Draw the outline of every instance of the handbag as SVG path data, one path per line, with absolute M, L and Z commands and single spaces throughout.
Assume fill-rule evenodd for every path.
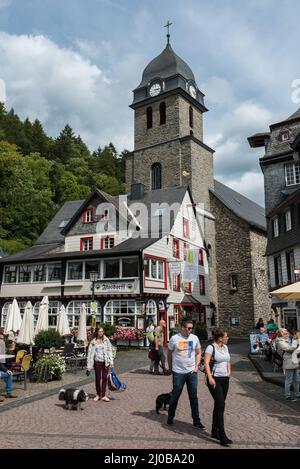
M 204 358 L 205 352 L 204 350 L 201 354 L 201 359 L 200 363 L 199 368 L 200 371 L 206 374 L 206 372 L 204 362 Z M 213 352 L 210 359 L 209 365 L 211 372 L 215 363 L 215 348 L 213 344 L 211 344 L 213 348 Z
M 108 376 L 108 382 L 107 380 L 109 390 L 114 391 L 120 392 L 125 390 L 127 387 L 125 383 L 120 381 L 117 377 L 115 372 L 113 368 L 111 368 L 111 370 Z
M 152 349 L 150 349 L 148 354 L 148 358 L 153 361 L 155 361 L 157 357 L 157 351 Z

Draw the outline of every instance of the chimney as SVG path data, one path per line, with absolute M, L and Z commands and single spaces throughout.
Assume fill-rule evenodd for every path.
M 145 185 L 141 183 L 133 183 L 131 186 L 131 190 L 130 199 L 133 200 L 138 200 L 143 198 L 145 190 Z

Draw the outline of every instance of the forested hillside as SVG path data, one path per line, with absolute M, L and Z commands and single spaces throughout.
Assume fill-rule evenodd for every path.
M 83 199 L 88 196 L 92 188 L 96 187 L 114 195 L 124 192 L 125 168 L 126 149 L 119 155 L 112 143 L 91 153 L 79 135 L 75 135 L 71 127 L 67 124 L 56 138 L 50 137 L 46 134 L 40 121 L 36 119 L 33 123 L 28 119 L 22 121 L 12 108 L 9 113 L 1 102 L 0 105 L 0 245 L 6 253 L 13 253 L 33 243 L 65 201 L 79 199 Z

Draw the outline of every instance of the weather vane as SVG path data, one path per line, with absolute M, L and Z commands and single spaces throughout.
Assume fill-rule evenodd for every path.
M 166 25 L 163 27 L 167 27 L 168 28 L 167 41 L 168 41 L 167 43 L 169 44 L 170 35 L 169 33 L 169 29 L 172 24 L 169 20 L 168 20 Z

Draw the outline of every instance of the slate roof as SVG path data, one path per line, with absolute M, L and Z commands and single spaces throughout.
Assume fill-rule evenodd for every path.
M 239 217 L 247 222 L 252 226 L 261 230 L 266 231 L 265 209 L 259 205 L 237 192 L 227 186 L 216 180 L 214 182 L 214 190 L 211 191 L 217 198 L 220 201 L 229 209 Z
M 11 256 L 0 259 L 0 263 L 28 262 L 31 261 L 47 261 L 71 258 L 70 259 L 90 258 L 109 257 L 128 254 L 129 255 L 135 253 L 137 254 L 144 249 L 158 241 L 160 238 L 130 238 L 110 249 L 106 249 L 87 251 L 57 252 L 55 250 L 60 244 L 43 245 L 33 246 Z
M 147 65 L 143 72 L 142 78 L 141 82 L 136 89 L 141 88 L 145 86 L 155 78 L 159 78 L 164 79 L 179 74 L 183 76 L 186 80 L 190 80 L 195 81 L 194 75 L 191 69 L 183 59 L 182 59 L 175 53 L 170 44 L 167 44 L 164 50 Z
M 59 227 L 63 221 L 69 221 L 75 213 L 86 200 L 76 200 L 74 201 L 65 202 L 65 203 L 57 213 L 48 225 L 40 236 L 35 243 L 36 245 L 53 243 L 64 242 L 64 235 L 61 233 L 64 227 Z

